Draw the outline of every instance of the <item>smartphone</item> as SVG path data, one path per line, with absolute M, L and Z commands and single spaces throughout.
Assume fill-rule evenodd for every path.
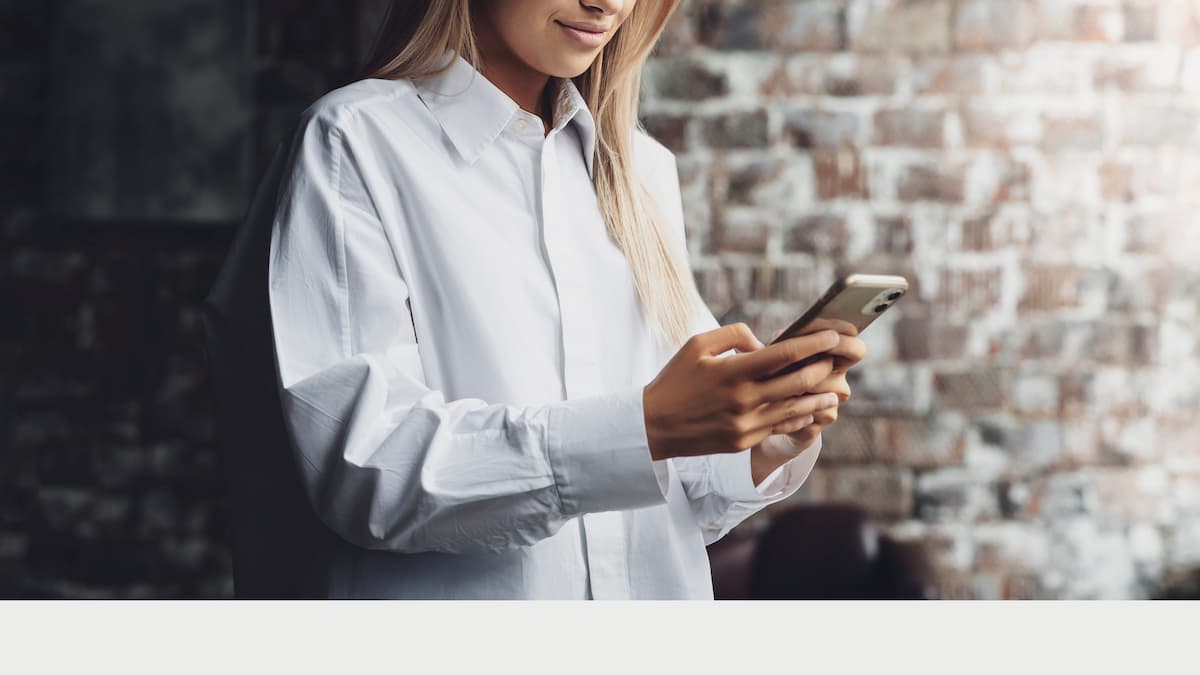
M 909 285 L 905 277 L 890 275 L 851 274 L 840 279 L 830 286 L 823 296 L 770 343 L 774 344 L 785 339 L 806 335 L 828 329 L 834 329 L 841 333 L 856 336 L 894 304 L 908 291 Z M 819 353 L 791 364 L 769 375 L 758 379 L 765 380 L 784 375 L 799 369 L 824 357 L 825 353 Z

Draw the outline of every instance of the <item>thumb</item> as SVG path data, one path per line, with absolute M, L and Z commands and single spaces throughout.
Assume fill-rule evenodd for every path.
M 742 352 L 756 351 L 764 346 L 755 336 L 747 324 L 743 322 L 737 322 L 712 330 L 705 334 L 704 351 L 706 355 L 716 356 L 732 349 Z

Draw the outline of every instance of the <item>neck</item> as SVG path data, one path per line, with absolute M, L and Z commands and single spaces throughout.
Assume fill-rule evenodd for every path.
M 495 32 L 484 26 L 476 31 L 479 55 L 482 61 L 480 71 L 486 78 L 507 95 L 522 109 L 542 118 L 545 128 L 549 129 L 552 119 L 552 107 L 548 101 L 550 77 L 546 74 L 531 68 L 499 40 Z

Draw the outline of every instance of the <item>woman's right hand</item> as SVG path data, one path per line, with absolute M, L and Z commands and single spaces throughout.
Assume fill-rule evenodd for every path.
M 773 428 L 786 421 L 804 417 L 839 403 L 836 394 L 805 394 L 832 373 L 833 358 L 823 358 L 789 374 L 762 381 L 757 380 L 808 356 L 836 349 L 842 337 L 833 330 L 788 339 L 763 347 L 746 324 L 739 322 L 692 336 L 643 390 L 644 416 L 651 457 L 656 460 L 679 456 L 738 452 L 754 446 L 772 433 Z M 735 348 L 739 353 L 724 357 L 717 356 Z

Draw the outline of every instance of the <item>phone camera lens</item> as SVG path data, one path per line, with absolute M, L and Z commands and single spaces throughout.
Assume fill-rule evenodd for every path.
M 880 313 L 887 309 L 889 305 L 887 304 L 880 304 L 875 307 L 874 310 L 875 313 Z
M 896 291 L 888 295 L 887 298 L 890 301 L 894 301 L 901 297 L 902 292 Z

